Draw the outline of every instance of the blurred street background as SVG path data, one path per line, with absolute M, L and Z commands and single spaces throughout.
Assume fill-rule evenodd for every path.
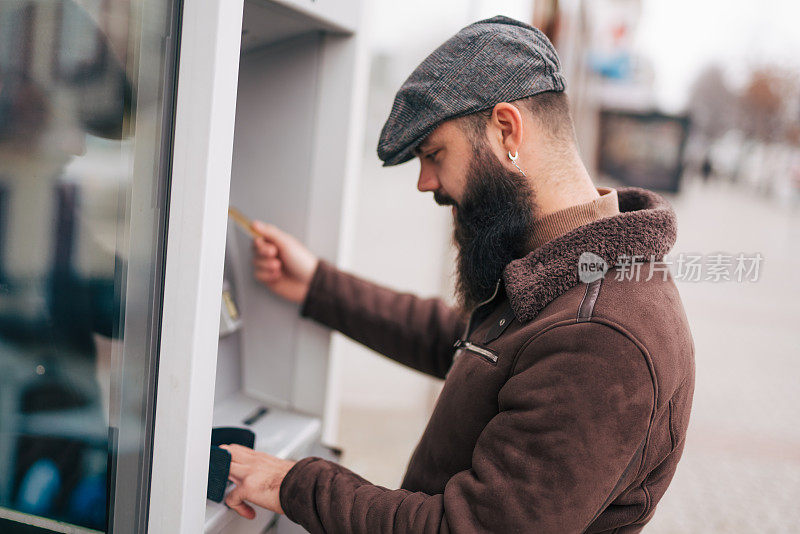
M 417 162 L 383 170 L 374 152 L 379 131 L 389 112 L 396 89 L 419 62 L 439 44 L 468 23 L 500 13 L 533 23 L 547 33 L 560 52 L 584 160 L 599 186 L 639 185 L 664 193 L 678 212 L 679 240 L 671 256 L 702 256 L 706 268 L 711 258 L 759 257 L 757 268 L 746 281 L 707 278 L 677 280 L 695 337 L 697 370 L 695 401 L 684 458 L 646 533 L 721 532 L 800 532 L 800 394 L 798 388 L 800 337 L 796 275 L 800 270 L 800 87 L 800 4 L 791 0 L 603 0 L 405 1 L 371 0 L 368 7 L 370 81 L 363 164 L 348 269 L 398 289 L 449 298 L 452 293 L 452 259 L 450 213 L 416 190 Z M 344 450 L 344 463 L 373 482 L 395 488 L 438 394 L 439 383 L 392 363 L 338 336 L 334 355 L 339 419 L 332 424 L 332 437 Z

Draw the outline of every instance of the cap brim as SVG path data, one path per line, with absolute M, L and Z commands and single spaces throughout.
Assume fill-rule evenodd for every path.
M 415 158 L 415 154 L 413 152 L 414 148 L 413 146 L 399 152 L 393 156 L 384 160 L 382 166 L 387 167 L 399 165 L 407 162 Z

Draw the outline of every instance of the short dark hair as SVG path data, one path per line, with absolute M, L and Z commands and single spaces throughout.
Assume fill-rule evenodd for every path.
M 575 133 L 567 96 L 563 91 L 547 91 L 538 94 L 511 102 L 524 110 L 528 111 L 533 117 L 554 140 L 566 143 L 575 143 Z M 480 146 L 485 143 L 486 125 L 492 114 L 494 108 L 488 108 L 460 118 L 459 123 L 475 147 Z

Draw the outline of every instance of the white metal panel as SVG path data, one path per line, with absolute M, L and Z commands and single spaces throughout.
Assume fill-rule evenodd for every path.
M 349 32 L 355 31 L 358 19 L 359 0 L 248 0 L 258 4 L 286 6 L 296 13 L 301 14 L 314 20 L 328 29 L 336 31 Z
M 195 534 L 203 530 L 212 411 L 226 225 L 242 15 L 242 0 L 184 0 L 176 109 L 161 341 L 157 395 L 149 523 L 149 532 L 155 534 Z
M 314 138 L 320 35 L 313 33 L 286 40 L 247 54 L 242 58 L 239 81 L 231 187 L 231 203 L 252 217 L 275 224 L 303 241 L 307 238 L 306 219 L 309 208 L 310 172 Z M 252 276 L 250 237 L 238 232 L 238 247 L 244 258 L 236 282 L 242 319 L 245 325 L 241 331 L 243 354 L 243 385 L 249 395 L 282 406 L 289 406 L 292 395 L 298 323 L 297 306 L 274 295 Z M 327 353 L 328 332 L 316 332 L 318 352 Z M 304 387 L 324 388 L 324 384 L 308 381 Z
M 367 41 L 362 32 L 357 31 L 349 41 L 333 48 L 340 60 L 324 67 L 323 77 L 330 67 L 347 70 L 350 75 L 342 80 L 344 94 L 331 90 L 321 91 L 321 106 L 339 107 L 348 127 L 340 134 L 346 141 L 341 155 L 329 155 L 318 149 L 315 158 L 314 173 L 323 174 L 329 162 L 324 158 L 341 157 L 343 177 L 340 191 L 341 201 L 337 243 L 338 249 L 335 259 L 338 266 L 345 269 L 350 267 L 353 237 L 355 230 L 356 201 L 361 173 L 361 153 L 363 145 L 369 71 Z M 338 431 L 340 388 L 338 381 L 340 362 L 340 354 L 344 341 L 342 334 L 334 333 L 330 341 L 326 373 L 327 388 L 324 394 L 322 414 L 323 424 L 322 443 L 336 444 Z M 367 12 L 366 3 L 358 2 L 353 8 L 356 13 L 356 28 L 361 28 Z M 316 147 L 325 147 L 331 132 L 322 130 Z M 312 198 L 312 207 L 324 201 L 324 195 L 321 191 Z M 316 218 L 309 221 L 308 226 L 311 231 L 323 222 Z M 318 400 L 313 399 L 298 399 L 297 404 L 303 407 Z M 301 369 L 307 365 L 304 361 L 297 365 Z M 305 347 L 302 340 L 298 345 L 301 351 Z M 301 336 L 305 327 L 301 325 Z
M 352 35 L 312 33 L 282 41 L 246 54 L 241 62 L 231 192 L 231 203 L 254 217 L 273 223 L 302 240 L 316 253 L 332 262 L 338 262 L 343 230 L 345 191 L 352 188 L 357 169 L 363 118 L 363 95 L 356 89 L 363 84 L 365 70 L 361 38 Z M 237 279 L 243 317 L 246 322 L 258 321 L 258 328 L 243 328 L 243 383 L 248 394 L 260 399 L 320 416 L 324 415 L 329 372 L 330 335 L 328 330 L 298 317 L 297 307 L 274 296 L 252 277 L 247 236 L 239 235 L 239 250 L 247 252 Z
M 365 116 L 366 56 L 364 40 L 360 34 L 349 36 L 328 34 L 323 37 L 319 70 L 320 83 L 317 95 L 313 151 L 310 155 L 312 165 L 306 227 L 306 243 L 314 252 L 342 266 L 349 213 L 353 212 L 352 205 L 359 169 Z M 332 398 L 328 391 L 332 377 L 330 337 L 326 335 L 324 349 L 320 345 L 319 325 L 304 320 L 299 326 L 295 357 L 295 370 L 291 404 L 297 409 L 326 417 L 326 426 L 330 428 L 327 418 L 334 413 L 325 404 Z
M 260 0 L 246 0 L 244 6 L 241 48 L 244 53 L 299 35 L 316 31 L 334 32 L 339 34 L 348 33 L 340 28 L 325 21 L 307 16 L 295 10 L 270 1 Z

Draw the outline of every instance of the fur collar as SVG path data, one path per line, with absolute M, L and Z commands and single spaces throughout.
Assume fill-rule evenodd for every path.
M 676 238 L 677 228 L 675 213 L 665 199 L 655 193 L 641 188 L 629 187 L 618 189 L 620 214 L 603 218 L 577 228 L 541 246 L 523 257 L 509 263 L 505 268 L 503 274 L 505 289 L 517 319 L 523 323 L 530 321 L 549 303 L 580 282 L 578 276 L 578 259 L 583 252 L 591 252 L 603 258 L 611 268 L 616 264 L 620 256 L 641 256 L 648 262 L 653 255 L 660 259 L 673 247 Z

